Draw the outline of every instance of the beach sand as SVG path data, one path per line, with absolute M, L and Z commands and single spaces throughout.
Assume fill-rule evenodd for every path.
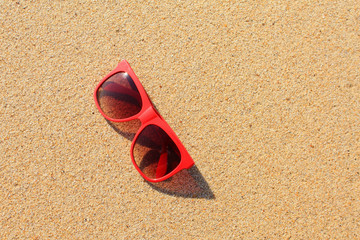
M 0 80 L 2 84 L 0 91 L 0 239 L 360 239 L 360 69 L 360 7 L 358 1 L 222 1 L 161 1 L 157 3 L 124 1 L 120 2 L 72 1 L 4 1 L 0 2 Z M 97 110 L 92 93 L 100 80 L 114 68 L 122 58 L 128 61 L 160 113 L 177 134 L 195 162 L 195 166 L 176 175 L 169 181 L 153 184 L 144 181 L 132 164 L 130 156 L 131 134 L 121 134 L 126 125 L 108 123 Z

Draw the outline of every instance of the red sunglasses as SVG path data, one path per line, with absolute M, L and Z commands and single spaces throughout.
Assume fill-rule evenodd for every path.
M 142 123 L 134 138 L 131 147 L 131 156 L 134 166 L 145 179 L 151 182 L 159 182 L 167 179 L 182 170 L 191 168 L 194 164 L 194 162 L 185 148 L 174 132 L 161 116 L 155 109 L 142 85 L 126 60 L 122 60 L 115 69 L 102 79 L 96 88 L 94 93 L 94 97 L 96 105 L 101 114 L 108 120 L 114 122 L 123 122 L 138 119 Z

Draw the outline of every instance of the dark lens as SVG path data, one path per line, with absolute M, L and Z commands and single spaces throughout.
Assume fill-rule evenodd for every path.
M 98 90 L 97 95 L 97 99 L 101 109 L 108 117 L 115 119 L 122 119 L 130 117 L 140 112 L 142 105 L 141 97 L 137 88 L 131 77 L 125 72 L 121 72 L 113 75 L 106 80 L 101 86 Z
M 155 125 L 149 125 L 142 130 L 135 142 L 133 152 L 134 159 L 137 165 L 144 174 L 151 179 L 156 179 L 165 176 L 171 172 L 179 165 L 181 158 L 179 150 L 175 144 L 169 136 L 159 127 Z

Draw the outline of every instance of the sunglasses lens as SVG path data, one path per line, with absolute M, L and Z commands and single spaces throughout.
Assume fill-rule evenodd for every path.
M 120 72 L 113 75 L 106 80 L 100 87 L 97 92 L 97 100 L 103 112 L 109 117 L 115 119 L 122 119 L 130 117 L 140 112 L 142 105 L 141 97 L 139 92 L 133 80 L 128 74 L 124 72 Z
M 179 150 L 176 145 L 170 137 L 159 127 L 155 125 L 149 125 L 142 130 L 135 142 L 133 152 L 134 159 L 137 165 L 140 169 L 148 178 L 153 179 L 157 179 L 166 175 L 173 171 L 180 163 L 181 158 Z

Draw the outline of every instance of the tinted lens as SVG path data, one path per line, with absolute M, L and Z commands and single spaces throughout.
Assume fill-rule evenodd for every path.
M 153 125 L 149 125 L 143 129 L 136 140 L 134 147 L 133 152 L 134 159 L 137 165 L 144 174 L 151 179 L 156 179 L 165 176 L 171 172 L 179 165 L 181 158 L 179 150 L 175 144 L 172 140 L 160 127 Z
M 115 119 L 122 119 L 130 117 L 140 112 L 142 105 L 141 97 L 137 88 L 131 77 L 125 72 L 121 72 L 113 75 L 106 80 L 101 86 L 98 90 L 97 95 L 97 99 L 101 109 L 108 117 Z

